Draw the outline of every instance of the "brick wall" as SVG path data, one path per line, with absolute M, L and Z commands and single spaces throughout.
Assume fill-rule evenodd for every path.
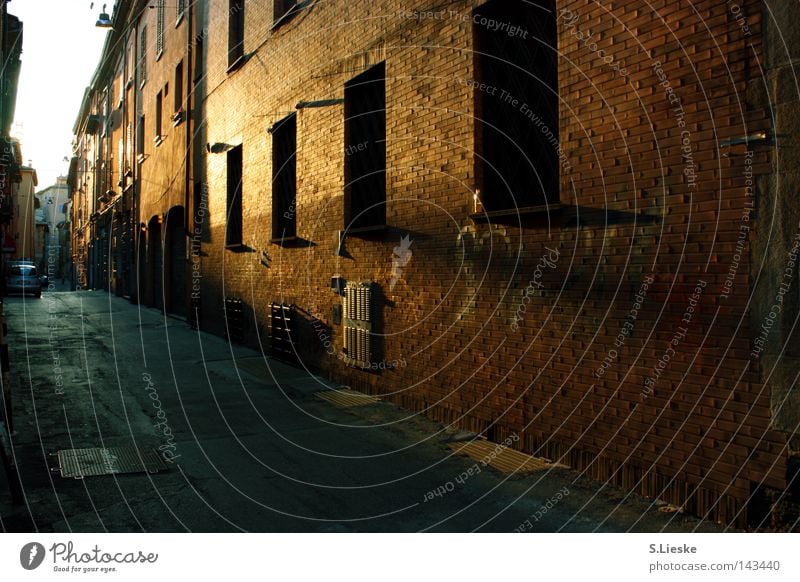
M 474 91 L 464 82 L 474 77 L 472 9 L 480 2 L 383 2 L 317 2 L 274 29 L 271 2 L 246 2 L 244 65 L 228 72 L 227 2 L 210 1 L 203 100 L 208 144 L 243 145 L 243 247 L 225 250 L 226 155 L 209 153 L 202 178 L 210 194 L 202 259 L 201 328 L 224 334 L 223 298 L 242 298 L 248 317 L 247 342 L 267 349 L 269 303 L 295 303 L 304 320 L 297 333 L 302 363 L 357 389 L 380 394 L 412 410 L 501 439 L 516 432 L 525 451 L 563 462 L 597 479 L 683 506 L 700 516 L 742 525 L 753 487 L 785 488 L 785 436 L 770 429 L 769 395 L 751 351 L 749 240 L 759 233 L 756 213 L 750 211 L 745 172 L 770 173 L 770 160 L 763 149 L 721 146 L 724 140 L 770 128 L 767 110 L 747 104 L 747 80 L 758 74 L 761 47 L 759 2 L 743 2 L 747 31 L 725 2 L 662 0 L 649 3 L 558 1 L 560 145 L 570 165 L 561 174 L 560 204 L 543 213 L 490 221 L 471 219 L 475 173 Z M 386 60 L 387 128 L 387 231 L 346 237 L 340 253 L 338 232 L 344 228 L 344 112 L 341 104 L 295 110 L 297 102 L 342 98 L 344 83 L 372 64 Z M 327 353 L 319 329 L 326 329 L 341 349 L 342 329 L 331 316 L 341 298 L 328 287 L 332 276 L 375 282 L 381 308 L 376 324 L 379 359 L 406 364 L 373 372 L 352 368 Z M 297 110 L 297 242 L 271 244 L 271 144 L 268 127 Z M 173 151 L 146 161 L 160 168 L 153 193 L 143 193 L 143 208 L 151 205 L 177 167 Z M 413 255 L 392 287 L 393 251 L 407 235 Z M 401 10 L 433 10 L 439 17 L 403 14 Z
M 139 110 L 145 117 L 144 149 L 146 157 L 141 169 L 142 180 L 140 197 L 141 205 L 140 217 L 144 223 L 155 215 L 164 216 L 172 207 L 185 205 L 185 193 L 187 154 L 185 123 L 174 125 L 172 117 L 175 112 L 174 94 L 176 90 L 175 81 L 175 71 L 179 61 L 184 60 L 184 75 L 183 82 L 185 86 L 188 66 L 186 59 L 188 41 L 186 31 L 187 21 L 184 17 L 176 27 L 175 9 L 173 5 L 166 5 L 165 10 L 164 50 L 159 56 L 156 50 L 156 26 L 157 10 L 141 10 L 139 26 L 147 25 L 147 80 L 141 88 Z M 156 134 L 156 95 L 163 91 L 168 85 L 168 93 L 162 97 L 162 142 L 157 146 L 154 141 Z

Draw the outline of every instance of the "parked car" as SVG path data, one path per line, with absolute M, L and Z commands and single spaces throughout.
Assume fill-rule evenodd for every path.
M 6 293 L 34 294 L 36 298 L 41 298 L 42 288 L 37 269 L 34 265 L 21 262 L 13 262 L 8 265 L 6 280 Z

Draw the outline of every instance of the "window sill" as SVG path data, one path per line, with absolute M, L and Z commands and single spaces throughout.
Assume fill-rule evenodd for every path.
M 247 59 L 245 54 L 242 54 L 233 61 L 229 63 L 229 65 L 226 71 L 227 74 L 231 74 L 243 66 Z
M 236 251 L 240 251 L 246 249 L 245 245 L 241 242 L 236 242 L 238 243 L 226 243 L 225 245 L 225 249 L 227 250 Z
M 175 25 L 176 28 L 181 24 L 184 19 L 185 14 L 185 10 L 184 12 L 181 12 L 178 16 Z
M 564 205 L 558 202 L 554 202 L 549 204 L 525 207 L 503 210 L 490 211 L 473 213 L 468 216 L 475 222 L 493 222 L 499 219 L 508 219 L 518 216 L 522 217 L 527 216 L 545 215 L 559 211 L 564 208 Z
M 270 239 L 270 243 L 281 245 L 288 243 L 295 242 L 298 240 L 297 236 L 292 235 L 294 236 L 274 237 Z
M 154 145 L 157 147 L 158 147 L 162 144 L 164 140 L 164 136 L 157 135 L 153 140 Z
M 137 155 L 137 163 L 141 164 L 142 163 L 147 159 L 147 156 L 145 154 L 141 153 Z
M 156 54 L 155 58 L 155 62 L 158 62 L 162 57 L 164 53 L 164 50 L 162 49 Z
M 173 126 L 176 127 L 182 123 L 185 119 L 185 113 L 183 110 L 179 110 L 174 113 L 171 118 L 173 123 Z
M 385 223 L 380 225 L 376 225 L 354 228 L 350 228 L 342 232 L 345 236 L 352 235 L 366 234 L 382 232 L 388 229 L 388 227 Z

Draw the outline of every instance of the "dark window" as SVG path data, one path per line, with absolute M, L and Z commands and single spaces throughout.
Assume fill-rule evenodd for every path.
M 205 192 L 203 183 L 198 181 L 194 183 L 193 213 L 194 219 L 194 234 L 195 236 L 202 232 L 204 223 L 207 219 L 207 197 Z
M 155 136 L 156 140 L 160 140 L 162 135 L 162 112 L 163 108 L 162 104 L 163 98 L 160 90 L 156 97 L 155 124 Z
M 273 220 L 272 237 L 276 239 L 296 236 L 296 115 L 292 114 L 276 124 L 272 129 L 272 214 Z
M 181 110 L 184 106 L 183 101 L 183 61 L 181 60 L 176 67 L 175 73 L 174 102 L 174 109 L 176 112 Z
M 192 54 L 194 61 L 194 82 L 197 83 L 203 78 L 204 72 L 204 36 L 201 32 L 195 39 L 195 43 Z
M 552 0 L 541 0 L 536 4 L 520 0 L 492 0 L 476 9 L 473 16 L 475 45 L 476 152 L 476 175 L 481 192 L 481 201 L 486 211 L 494 211 L 539 206 L 559 200 L 559 139 L 557 45 L 555 6 Z M 494 22 L 508 23 L 508 27 L 498 29 L 488 24 Z M 513 29 L 519 33 L 509 34 Z
M 244 29 L 245 5 L 244 0 L 229 0 L 229 13 L 228 17 L 229 21 L 228 40 L 228 63 L 229 67 L 235 64 L 244 54 Z
M 33 266 L 28 266 L 24 265 L 22 266 L 13 266 L 9 268 L 9 273 L 11 276 L 24 277 L 33 277 L 37 276 L 37 269 Z
M 176 5 L 176 21 L 179 22 L 183 16 L 185 11 L 185 0 L 177 0 Z
M 139 80 L 140 84 L 144 84 L 147 79 L 147 27 L 143 26 L 140 33 L 140 41 L 139 50 L 140 54 L 139 63 Z
M 348 230 L 386 225 L 386 138 L 385 65 L 381 62 L 346 83 L 344 91 L 345 135 L 345 227 Z
M 156 45 L 156 59 L 163 53 L 164 47 L 164 0 L 157 0 L 157 22 Z
M 137 155 L 141 156 L 145 154 L 145 115 L 138 116 L 137 131 Z
M 242 185 L 243 167 L 242 146 L 240 145 L 232 149 L 227 152 L 227 215 L 226 246 L 237 246 L 242 244 Z
M 297 4 L 297 0 L 274 0 L 273 5 L 274 8 L 273 13 L 273 21 L 278 22 L 291 11 L 294 9 Z

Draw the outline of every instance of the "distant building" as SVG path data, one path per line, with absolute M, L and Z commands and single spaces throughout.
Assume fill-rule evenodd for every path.
M 37 205 L 37 225 L 41 217 L 41 222 L 47 226 L 47 236 L 42 255 L 42 271 L 53 277 L 67 276 L 70 272 L 71 255 L 70 250 L 70 234 L 69 230 L 70 220 L 70 192 L 66 177 L 60 176 L 54 184 L 36 193 Z

